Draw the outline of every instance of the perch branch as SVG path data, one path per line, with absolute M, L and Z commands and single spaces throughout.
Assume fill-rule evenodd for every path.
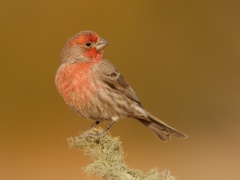
M 103 136 L 103 130 L 99 128 L 94 128 L 86 132 L 75 137 L 69 138 L 68 141 L 70 148 L 77 148 L 83 149 L 84 154 L 90 157 L 93 162 L 84 168 L 84 171 L 89 175 L 94 174 L 101 177 L 105 180 L 176 180 L 176 178 L 170 175 L 170 171 L 166 170 L 160 173 L 157 169 L 151 169 L 148 173 L 144 174 L 142 171 L 138 170 L 130 169 L 127 165 L 124 160 L 125 156 L 123 149 L 121 145 L 121 142 L 118 137 L 112 137 L 107 134 Z

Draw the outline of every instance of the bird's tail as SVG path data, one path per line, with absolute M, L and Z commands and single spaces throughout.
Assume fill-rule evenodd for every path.
M 147 119 L 143 118 L 138 118 L 138 120 L 144 124 L 144 125 L 148 127 L 163 141 L 169 141 L 171 138 L 171 136 L 175 136 L 179 138 L 187 138 L 188 136 L 171 127 L 154 116 L 149 113 L 148 112 L 148 117 Z

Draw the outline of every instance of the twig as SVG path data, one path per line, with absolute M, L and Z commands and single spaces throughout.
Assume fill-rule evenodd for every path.
M 93 174 L 100 176 L 105 180 L 176 180 L 176 178 L 170 175 L 169 170 L 166 170 L 160 173 L 159 173 L 157 169 L 151 169 L 148 173 L 144 174 L 142 171 L 138 170 L 130 169 L 124 161 L 125 156 L 121 144 L 121 142 L 118 137 L 112 137 L 107 134 L 103 136 L 103 130 L 98 128 L 94 128 L 90 130 L 75 137 L 69 138 L 68 141 L 70 148 L 79 148 L 83 149 L 85 155 L 89 156 L 93 162 L 87 166 L 83 168 L 88 175 Z

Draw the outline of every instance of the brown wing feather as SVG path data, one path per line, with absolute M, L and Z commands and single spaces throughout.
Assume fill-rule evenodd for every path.
M 98 63 L 98 67 L 97 68 L 102 81 L 112 88 L 120 92 L 129 98 L 136 102 L 141 106 L 141 104 L 134 91 L 133 90 L 125 80 L 123 76 L 121 75 L 113 64 L 108 61 L 104 59 L 102 61 Z

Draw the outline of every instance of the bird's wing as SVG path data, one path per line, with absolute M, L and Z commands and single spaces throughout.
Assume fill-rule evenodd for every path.
M 128 83 L 126 82 L 124 78 L 118 71 L 114 65 L 108 61 L 104 59 L 102 61 L 98 63 L 98 65 L 97 69 L 99 73 L 100 79 L 110 87 L 120 92 L 124 95 L 136 102 L 141 106 L 141 104 L 135 93 Z

